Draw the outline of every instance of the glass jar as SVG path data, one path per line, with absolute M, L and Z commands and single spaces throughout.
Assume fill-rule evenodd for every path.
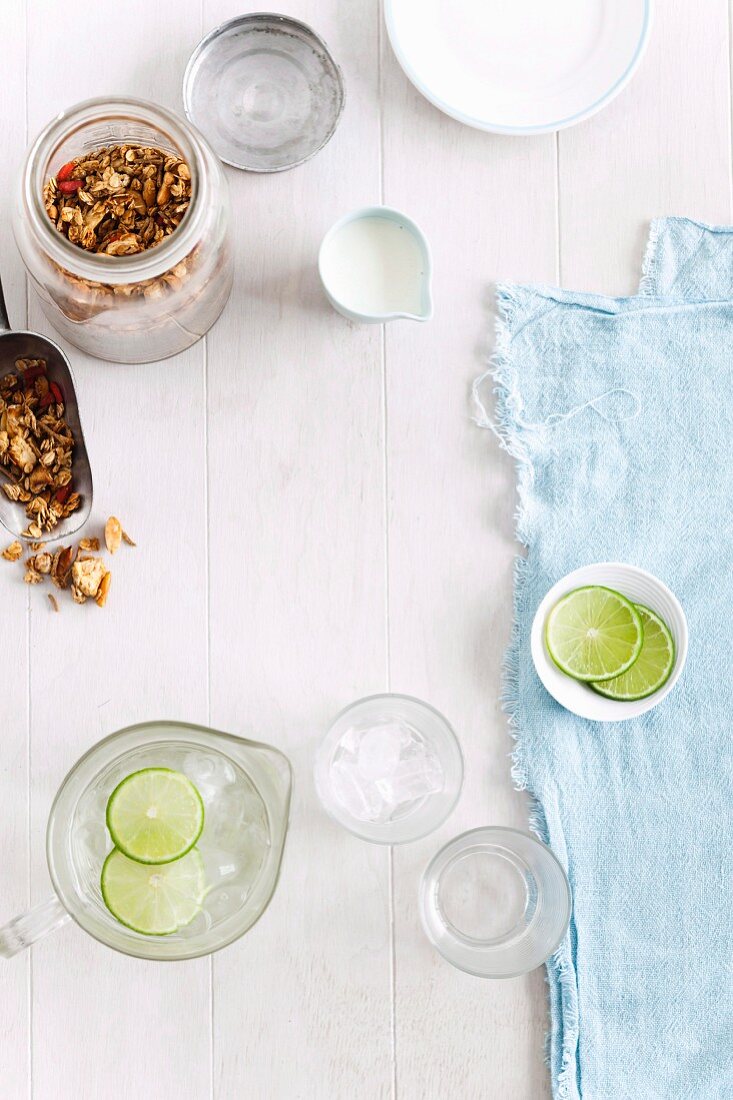
M 229 208 L 226 183 L 221 164 L 202 136 L 191 125 L 160 106 L 122 97 L 87 100 L 60 114 L 45 128 L 30 149 L 21 175 L 14 229 L 16 242 L 48 319 L 65 339 L 91 355 L 116 362 L 137 363 L 164 359 L 192 345 L 214 324 L 229 297 L 232 281 L 232 258 L 228 235 Z M 191 172 L 191 200 L 179 226 L 159 244 L 132 255 L 113 256 L 88 252 L 58 232 L 42 201 L 44 184 L 61 166 L 79 155 L 113 144 L 148 145 L 180 157 Z

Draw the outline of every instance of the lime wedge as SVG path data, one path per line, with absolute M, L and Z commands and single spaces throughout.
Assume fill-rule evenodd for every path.
M 116 848 L 106 858 L 101 875 L 101 891 L 106 906 L 116 919 L 134 931 L 148 935 L 169 935 L 188 923 L 199 913 L 205 890 L 205 881 L 203 861 L 197 849 L 193 849 L 186 855 L 172 863 L 154 866 L 133 861 Z
M 561 670 L 573 678 L 584 682 L 609 680 L 618 676 L 631 667 L 638 658 L 643 643 L 643 627 L 639 613 L 631 602 L 616 591 L 600 586 L 588 586 L 573 590 L 558 601 L 548 615 L 546 626 L 546 645 L 552 659 Z
M 635 604 L 643 625 L 643 645 L 639 656 L 634 665 L 619 677 L 600 683 L 591 682 L 590 686 L 598 693 L 608 698 L 625 701 L 633 701 L 643 699 L 660 689 L 669 678 L 675 662 L 675 651 L 674 642 L 668 627 L 658 615 L 643 605 Z
M 192 848 L 202 832 L 204 820 L 204 807 L 199 792 L 187 777 L 181 773 L 167 768 L 148 768 L 129 775 L 115 788 L 107 804 L 106 821 L 115 846 L 129 858 L 145 864 L 164 864 L 178 859 Z

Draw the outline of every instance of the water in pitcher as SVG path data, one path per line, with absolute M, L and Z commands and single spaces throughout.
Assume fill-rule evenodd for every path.
M 106 910 L 100 888 L 100 875 L 105 858 L 114 847 L 105 820 L 107 803 L 114 788 L 130 774 L 144 768 L 167 768 L 184 773 L 198 789 L 204 804 L 204 827 L 197 844 L 205 867 L 206 893 L 201 910 L 193 920 L 165 939 L 198 936 L 235 913 L 244 905 L 258 878 L 271 842 L 267 811 L 261 796 L 244 770 L 230 758 L 208 747 L 199 749 L 195 745 L 167 741 L 159 744 L 152 743 L 133 750 L 112 762 L 85 790 L 78 801 L 71 830 L 71 856 L 81 887 L 80 893 L 112 921 L 114 917 Z

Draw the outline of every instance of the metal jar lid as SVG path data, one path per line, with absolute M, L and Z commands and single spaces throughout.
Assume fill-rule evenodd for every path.
M 285 16 L 265 12 L 237 17 L 219 26 L 200 41 L 189 61 L 183 79 L 183 101 L 187 118 L 202 131 L 222 161 L 238 168 L 263 173 L 280 171 L 296 166 L 311 158 L 328 142 L 335 130 L 344 106 L 343 76 L 322 39 L 307 25 Z

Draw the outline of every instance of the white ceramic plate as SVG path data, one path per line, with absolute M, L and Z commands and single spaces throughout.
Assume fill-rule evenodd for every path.
M 405 73 L 422 94 L 445 113 L 478 129 L 514 134 L 528 134 L 559 130 L 587 118 L 607 104 L 627 83 L 641 60 L 649 35 L 652 0 L 385 0 L 385 18 L 391 45 Z
M 598 721 L 620 721 L 639 716 L 653 708 L 667 696 L 679 679 L 686 660 L 688 641 L 688 629 L 685 615 L 679 601 L 665 584 L 651 574 L 637 567 L 619 563 L 598 563 L 583 567 L 569 574 L 551 588 L 540 604 L 534 618 L 531 636 L 531 651 L 537 673 L 548 692 L 565 708 L 582 717 Z M 669 679 L 655 694 L 634 702 L 612 700 L 597 694 L 590 688 L 561 672 L 551 659 L 545 644 L 545 623 L 550 610 L 563 595 L 578 587 L 597 584 L 613 588 L 631 600 L 645 605 L 662 617 L 670 629 L 675 645 L 675 663 Z

